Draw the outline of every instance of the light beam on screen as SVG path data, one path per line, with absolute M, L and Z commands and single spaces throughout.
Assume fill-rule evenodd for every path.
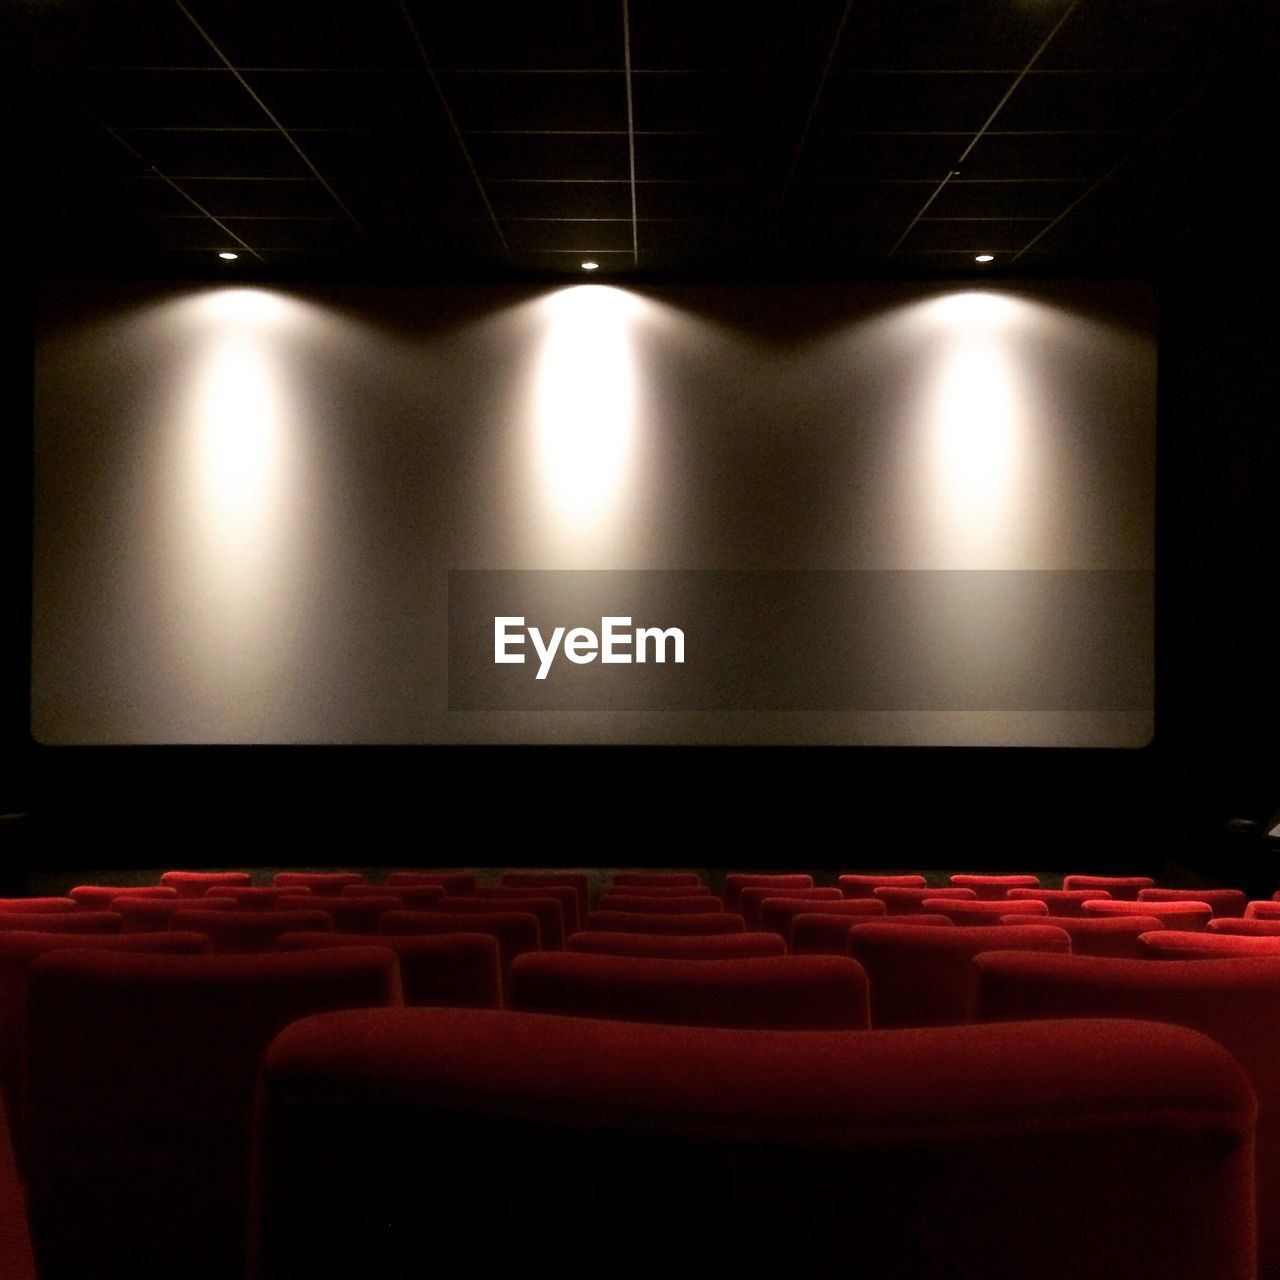
M 635 377 L 629 329 L 637 301 L 623 290 L 593 285 L 568 288 L 546 299 L 547 332 L 539 357 L 536 379 L 535 424 L 539 468 L 555 521 L 572 532 L 587 533 L 609 516 L 625 477 L 631 452 L 635 413 Z

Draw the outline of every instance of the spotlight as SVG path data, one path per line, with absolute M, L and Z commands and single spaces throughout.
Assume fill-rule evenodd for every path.
M 239 256 L 236 252 L 224 251 L 218 254 L 219 258 L 226 261 L 233 261 L 237 260 Z
M 581 268 L 585 271 L 594 271 L 598 269 L 599 265 L 596 261 L 585 261 L 581 263 Z
M 992 262 L 994 259 L 994 255 L 988 253 L 984 253 L 975 256 L 974 261 L 983 264 Z

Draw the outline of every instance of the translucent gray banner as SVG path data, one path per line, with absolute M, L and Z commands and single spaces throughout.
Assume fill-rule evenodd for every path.
M 1148 571 L 450 571 L 448 695 L 450 711 L 1035 711 L 1150 712 L 1153 705 L 1153 574 Z

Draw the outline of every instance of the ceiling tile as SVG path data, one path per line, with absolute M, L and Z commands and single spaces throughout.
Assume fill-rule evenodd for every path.
M 258 71 L 246 73 L 246 80 L 280 122 L 288 129 L 446 130 L 449 122 L 426 75 L 420 70 L 374 72 L 376 71 Z
M 570 134 L 471 134 L 465 140 L 482 179 L 589 181 L 594 180 L 630 181 L 629 143 L 625 134 L 574 135 Z
M 440 81 L 444 96 L 460 128 L 470 131 L 559 131 L 568 132 L 627 131 L 626 77 L 618 72 L 586 72 L 578 74 L 527 74 L 521 73 L 441 74 Z

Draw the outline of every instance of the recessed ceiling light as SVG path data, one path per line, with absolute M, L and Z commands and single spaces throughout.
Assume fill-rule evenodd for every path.
M 599 265 L 596 261 L 585 261 L 581 263 L 581 268 L 586 271 L 593 271 L 598 269 Z
M 994 261 L 994 255 L 986 253 L 976 255 L 974 260 L 979 263 L 988 263 Z
M 236 252 L 224 251 L 218 254 L 219 258 L 226 261 L 232 261 L 237 260 L 239 256 Z

